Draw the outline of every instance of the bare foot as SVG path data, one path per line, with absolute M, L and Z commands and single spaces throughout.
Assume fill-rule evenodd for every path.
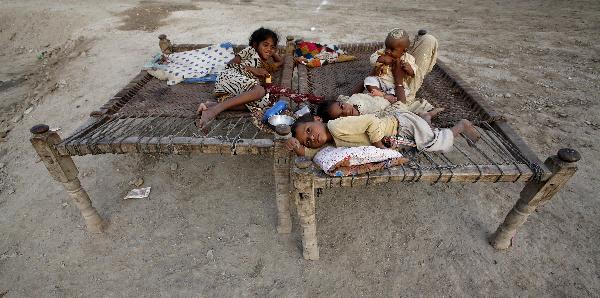
M 203 111 L 202 110 L 201 118 L 196 120 L 196 126 L 200 129 L 202 129 L 219 114 L 218 113 L 212 106 L 210 107 L 209 107 Z
M 420 113 L 419 116 L 425 120 L 431 127 L 432 125 L 431 118 L 432 120 L 432 118 L 429 113 Z
M 200 115 L 205 111 L 209 109 L 211 107 L 217 104 L 218 103 L 214 102 L 208 101 L 209 102 L 200 103 L 197 110 L 197 114 Z
M 434 109 L 428 112 L 431 117 L 432 118 L 436 116 L 440 113 L 444 111 L 446 109 L 444 108 L 434 108 Z
M 431 119 L 436 116 L 441 112 L 445 110 L 444 108 L 434 108 L 434 109 L 428 112 L 420 113 L 419 116 L 425 120 L 430 126 L 431 124 L 432 126 Z
M 396 102 L 397 100 L 397 98 L 395 96 L 386 94 L 387 95 L 382 96 L 392 104 Z
M 465 119 L 464 119 L 459 122 L 463 125 L 463 133 L 467 140 L 471 142 L 473 144 L 477 142 L 480 138 L 480 135 L 473 124 L 469 121 Z

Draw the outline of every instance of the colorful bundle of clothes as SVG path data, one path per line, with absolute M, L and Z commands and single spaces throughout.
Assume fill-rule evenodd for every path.
M 220 72 L 224 70 L 227 63 L 235 57 L 232 43 L 222 43 L 213 45 L 203 48 L 189 51 L 172 53 L 167 56 L 167 61 L 163 63 L 162 54 L 156 55 L 153 59 L 143 67 L 148 73 L 161 80 L 166 80 L 168 85 L 174 85 L 181 82 L 190 83 L 194 83 L 215 82 Z
M 296 45 L 295 56 L 299 58 L 301 62 L 309 67 L 317 67 L 331 63 L 350 61 L 357 59 L 354 56 L 348 55 L 336 45 L 323 45 L 313 42 L 309 42 L 301 40 L 297 40 Z
M 263 124 L 261 120 L 268 107 L 270 107 L 281 97 L 286 97 L 298 104 L 303 103 L 317 104 L 323 101 L 323 97 L 307 93 L 297 93 L 288 88 L 273 84 L 262 84 L 267 93 L 264 97 L 268 98 L 268 103 L 267 107 L 258 109 L 258 108 L 250 109 L 252 116 L 252 120 L 255 126 L 266 132 L 272 132 L 271 128 Z M 281 114 L 292 116 L 294 112 L 287 110 Z
M 270 84 L 263 85 L 272 103 L 273 103 L 280 97 L 287 97 L 296 103 L 305 103 L 307 102 L 313 104 L 317 104 L 324 100 L 324 96 L 318 96 L 313 94 L 305 93 L 296 93 L 291 89 L 283 87 L 278 85 Z
M 313 161 L 328 175 L 337 177 L 352 176 L 400 165 L 408 161 L 400 152 L 390 149 L 382 149 L 372 146 L 350 147 L 338 147 L 328 146 L 323 148 L 314 156 Z

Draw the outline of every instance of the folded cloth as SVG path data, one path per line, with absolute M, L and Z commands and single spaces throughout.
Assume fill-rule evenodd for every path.
M 167 58 L 167 62 L 163 64 L 160 63 L 163 54 L 156 55 L 151 61 L 144 65 L 144 69 L 157 78 L 161 80 L 167 80 L 167 85 L 174 85 L 183 82 L 195 83 L 214 82 L 219 74 L 225 67 L 228 62 L 235 57 L 232 44 L 230 43 L 222 43 L 213 45 L 203 48 L 189 51 L 172 53 Z
M 297 39 L 296 44 L 295 56 L 304 58 L 307 66 L 312 67 L 318 67 L 330 63 L 350 61 L 355 60 L 355 56 L 348 55 L 336 45 L 323 45 L 313 42 L 309 42 Z
M 382 149 L 372 146 L 350 147 L 338 147 L 328 146 L 323 148 L 314 156 L 313 161 L 327 174 L 331 176 L 349 176 L 362 174 L 368 172 L 390 167 L 402 164 L 407 161 L 400 152 L 390 149 Z

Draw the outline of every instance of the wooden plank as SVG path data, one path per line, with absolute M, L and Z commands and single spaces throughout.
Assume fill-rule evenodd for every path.
M 384 184 L 391 182 L 400 182 L 404 179 L 405 182 L 409 182 L 419 178 L 419 182 L 507 182 L 528 181 L 533 176 L 533 172 L 525 165 L 519 165 L 519 170 L 513 165 L 480 165 L 481 175 L 479 173 L 477 166 L 463 166 L 453 169 L 453 174 L 448 170 L 442 170 L 441 177 L 439 170 L 435 169 L 416 171 L 412 171 L 408 170 L 404 172 L 400 167 L 395 167 L 388 170 L 378 171 L 363 175 L 355 176 L 352 181 L 352 186 Z M 311 172 L 314 176 L 316 188 L 346 187 L 351 185 L 347 182 L 351 177 L 333 177 L 326 175 L 323 171 L 315 169 Z
M 172 51 L 175 52 L 180 52 L 193 50 L 202 48 L 210 46 L 209 44 L 173 44 L 172 47 Z
M 341 180 L 341 187 L 353 187 L 352 181 L 353 179 L 353 177 L 342 177 Z
M 84 135 L 95 129 L 106 122 L 110 118 L 106 116 L 100 117 L 92 117 L 87 120 L 84 124 L 80 126 L 69 136 L 56 146 L 57 151 L 58 150 L 59 154 L 67 156 L 68 155 L 72 155 L 66 147 L 65 144 L 72 140 Z
M 281 78 L 279 79 L 281 80 L 280 85 L 283 87 L 292 89 L 292 85 L 294 65 L 293 57 L 291 56 L 286 56 L 282 58 L 284 59 L 284 61 Z
M 553 175 L 546 181 L 531 181 L 527 183 L 521 192 L 519 199 L 492 237 L 490 244 L 497 249 L 507 249 L 512 245 L 512 241 L 518 228 L 526 221 L 529 215 L 535 211 L 538 206 L 551 199 L 558 191 L 564 187 L 577 170 L 577 162 L 580 158 L 573 155 L 574 159 L 562 160 L 559 152 L 558 156 L 551 156 L 545 162 L 546 167 L 553 171 Z
M 297 66 L 297 72 L 299 80 L 298 88 L 298 92 L 303 93 L 312 93 L 308 85 L 308 67 L 301 64 Z
M 175 154 L 192 153 L 232 154 L 232 149 L 231 142 L 224 141 L 217 138 L 170 137 L 142 137 L 130 136 L 116 143 L 109 142 L 102 140 L 94 144 L 102 153 L 113 153 L 113 151 L 120 153 L 171 153 Z M 235 154 L 272 154 L 273 139 L 240 139 L 236 145 Z M 118 145 L 119 149 L 113 147 Z M 93 144 L 84 144 L 87 146 Z M 87 155 L 92 152 L 86 152 Z
M 86 138 L 86 140 L 79 142 L 75 142 L 75 144 L 73 146 L 74 150 L 80 154 L 78 155 L 84 155 L 93 154 L 93 152 L 91 148 L 87 143 L 88 140 Z

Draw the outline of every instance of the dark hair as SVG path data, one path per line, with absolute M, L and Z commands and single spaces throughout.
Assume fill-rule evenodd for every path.
M 308 113 L 300 117 L 292 124 L 291 129 L 291 133 L 294 138 L 296 135 L 296 130 L 300 124 L 314 121 L 314 117 L 312 114 Z
M 261 42 L 264 41 L 269 38 L 273 38 L 272 39 L 276 46 L 278 43 L 278 36 L 274 31 L 262 27 L 253 32 L 249 39 L 249 46 L 253 46 L 257 45 Z
M 325 100 L 318 104 L 317 108 L 316 109 L 316 115 L 320 117 L 325 123 L 332 119 L 329 112 L 329 108 L 334 105 L 338 103 L 338 101 L 334 100 Z

